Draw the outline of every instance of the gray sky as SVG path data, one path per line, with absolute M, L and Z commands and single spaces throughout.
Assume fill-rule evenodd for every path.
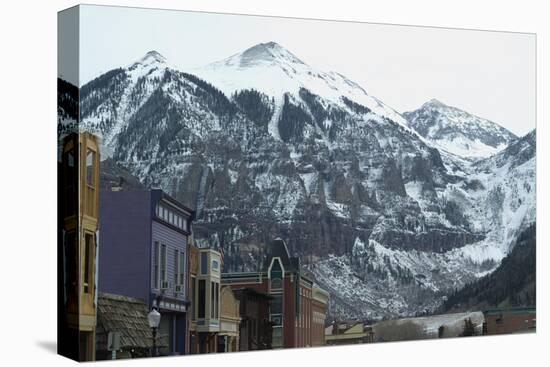
M 223 59 L 261 42 L 275 41 L 311 66 L 326 71 L 338 72 L 360 84 L 369 93 L 400 112 L 416 109 L 427 100 L 434 98 L 500 124 L 518 135 L 523 135 L 535 127 L 535 36 L 531 34 L 457 30 L 372 24 L 200 13 L 115 7 L 83 6 L 81 10 L 80 37 L 80 80 L 82 84 L 114 68 L 128 65 L 142 57 L 147 51 L 157 50 L 182 71 Z

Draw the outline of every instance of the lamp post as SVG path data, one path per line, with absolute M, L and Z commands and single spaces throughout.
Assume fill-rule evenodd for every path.
M 153 345 L 152 356 L 157 356 L 156 344 L 156 340 L 157 330 L 160 323 L 161 315 L 157 310 L 154 304 L 152 309 L 147 316 L 148 322 L 152 330 Z

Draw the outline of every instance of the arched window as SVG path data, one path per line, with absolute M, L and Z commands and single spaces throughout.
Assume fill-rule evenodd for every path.
M 282 288 L 283 270 L 281 265 L 279 259 L 275 259 L 271 268 L 270 275 L 271 283 L 270 287 L 272 288 L 270 289 L 278 289 Z

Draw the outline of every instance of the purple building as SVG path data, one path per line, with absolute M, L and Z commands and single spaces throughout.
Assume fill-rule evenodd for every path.
M 116 294 L 143 299 L 151 308 L 155 304 L 162 316 L 158 332 L 160 337 L 167 341 L 168 347 L 158 351 L 162 355 L 185 354 L 187 329 L 186 314 L 189 303 L 188 292 L 188 238 L 191 233 L 191 224 L 194 212 L 160 190 L 115 191 L 102 191 L 100 197 L 100 212 L 101 248 L 98 267 L 100 292 Z

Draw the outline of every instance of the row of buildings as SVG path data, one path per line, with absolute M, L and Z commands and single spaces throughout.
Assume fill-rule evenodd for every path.
M 301 270 L 299 258 L 292 256 L 283 240 L 276 239 L 267 245 L 267 258 L 260 271 L 244 273 L 223 273 L 223 255 L 215 249 L 196 247 L 193 242 L 193 211 L 161 190 L 99 190 L 99 143 L 94 135 L 87 133 L 71 134 L 63 140 L 59 170 L 59 285 L 58 300 L 60 304 L 59 327 L 60 353 L 81 361 L 100 359 L 140 357 L 154 355 L 173 355 L 316 346 L 325 344 L 325 316 L 329 295 Z M 161 315 L 158 327 L 152 328 L 147 318 L 153 309 Z
M 284 240 L 276 239 L 267 245 L 265 261 L 258 272 L 223 273 L 223 255 L 215 249 L 195 247 L 193 240 L 194 212 L 161 190 L 100 190 L 100 161 L 99 142 L 93 134 L 85 133 L 68 135 L 61 146 L 59 166 L 58 325 L 59 354 L 81 361 L 166 355 L 174 355 L 363 343 L 388 340 L 378 331 L 384 322 L 369 326 L 361 322 L 343 322 L 326 325 L 325 319 L 329 294 L 302 272 L 299 257 L 291 256 Z M 536 331 L 536 313 L 534 308 L 517 308 L 510 310 L 486 310 L 474 324 L 467 314 L 472 336 Z M 450 327 L 446 321 L 434 321 L 437 315 L 424 320 L 416 319 L 415 323 L 435 324 L 440 327 L 428 335 L 422 330 L 422 337 L 452 337 L 464 334 L 462 327 Z M 154 310 L 160 314 L 160 323 L 153 329 L 148 319 Z M 400 319 L 391 326 L 399 332 Z

